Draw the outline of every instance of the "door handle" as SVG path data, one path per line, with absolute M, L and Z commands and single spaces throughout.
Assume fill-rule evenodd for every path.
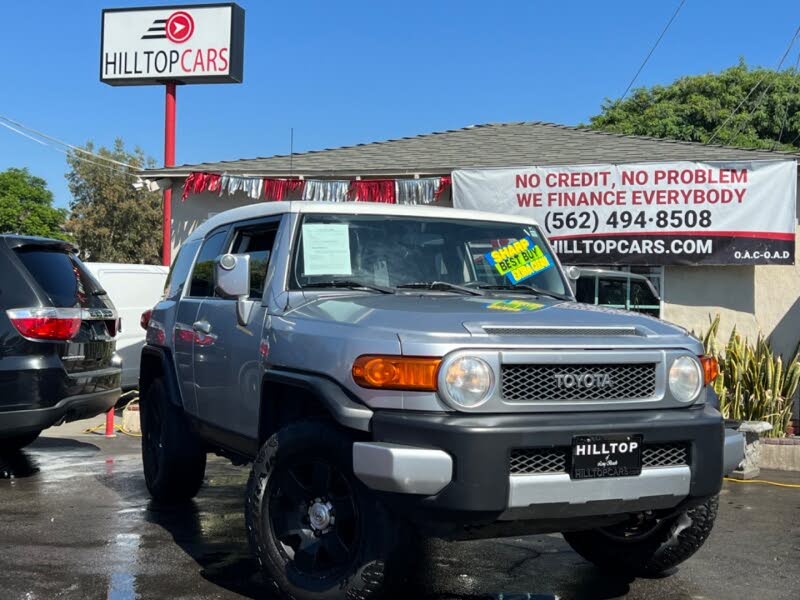
M 192 327 L 194 331 L 207 335 L 211 333 L 211 325 L 208 321 L 204 320 L 200 320 L 193 323 Z

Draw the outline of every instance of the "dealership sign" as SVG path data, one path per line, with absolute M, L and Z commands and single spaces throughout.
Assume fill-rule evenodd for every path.
M 112 9 L 103 9 L 100 66 L 100 80 L 111 85 L 135 85 L 162 84 L 166 82 L 193 83 L 238 83 L 242 81 L 243 67 L 244 10 L 235 3 Z
M 722 265 L 793 264 L 795 259 L 797 164 L 793 161 L 772 161 L 684 162 L 456 170 L 453 175 L 453 206 L 536 218 L 543 228 L 560 258 L 567 263 L 592 265 L 661 264 L 715 264 Z

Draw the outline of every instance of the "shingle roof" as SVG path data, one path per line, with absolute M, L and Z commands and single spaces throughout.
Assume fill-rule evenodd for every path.
M 800 155 L 777 151 L 745 149 L 648 137 L 617 134 L 543 122 L 518 122 L 486 124 L 404 138 L 308 152 L 259 158 L 205 163 L 142 171 L 142 175 L 149 178 L 175 176 L 184 176 L 193 171 L 224 172 L 244 175 L 325 177 L 430 175 L 448 174 L 455 168 L 606 163 L 622 163 L 675 160 L 733 160 L 798 159 Z

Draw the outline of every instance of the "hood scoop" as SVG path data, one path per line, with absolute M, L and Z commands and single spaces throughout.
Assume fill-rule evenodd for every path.
M 529 326 L 495 326 L 485 325 L 481 327 L 485 334 L 496 336 L 533 336 L 562 337 L 589 337 L 628 336 L 647 337 L 647 333 L 641 329 L 633 326 L 599 327 Z

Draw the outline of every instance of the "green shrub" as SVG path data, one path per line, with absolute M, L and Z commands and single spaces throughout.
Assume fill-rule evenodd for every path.
M 716 357 L 720 366 L 720 375 L 712 385 L 719 396 L 721 412 L 725 418 L 746 421 L 768 421 L 773 427 L 766 437 L 784 437 L 792 415 L 792 400 L 800 382 L 800 356 L 797 352 L 785 368 L 781 356 L 774 352 L 766 338 L 760 334 L 754 344 L 740 336 L 734 327 L 726 346 L 721 347 L 716 339 L 721 318 L 718 314 L 712 321 L 708 331 L 702 338 L 706 353 Z

